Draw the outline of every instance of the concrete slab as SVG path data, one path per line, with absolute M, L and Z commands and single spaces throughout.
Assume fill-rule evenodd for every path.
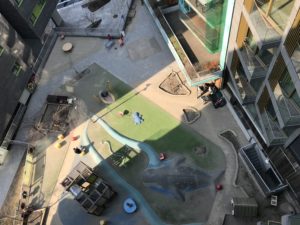
M 0 166 L 0 179 L 2 184 L 0 186 L 0 208 L 2 208 L 3 204 L 10 189 L 10 186 L 13 185 L 13 180 L 15 176 L 15 174 L 18 169 L 20 165 L 21 160 L 23 157 L 26 151 L 26 147 L 22 146 L 13 146 L 11 150 L 9 152 L 5 160 L 3 165 Z
M 101 22 L 98 28 L 108 30 L 119 30 L 123 26 L 122 23 L 126 18 L 122 17 L 123 12 L 125 7 L 130 6 L 130 0 L 123 1 L 115 0 L 111 0 L 111 1 L 99 9 L 93 12 L 90 11 L 87 7 L 83 8 L 84 1 L 78 2 L 64 8 L 58 9 L 58 11 L 64 22 L 64 27 L 68 27 L 85 28 L 89 26 L 92 22 L 97 21 L 101 19 Z M 114 17 L 115 14 L 118 17 Z
M 95 38 L 74 38 L 66 37 L 67 41 L 72 41 L 75 47 L 72 53 L 65 55 L 61 49 L 62 41 L 58 39 L 45 67 L 37 90 L 32 98 L 23 121 L 32 126 L 40 114 L 42 105 L 48 94 L 63 90 L 58 88 L 63 84 L 76 80 L 76 76 L 88 66 L 93 63 L 97 63 L 123 81 L 133 87 L 142 94 L 158 105 L 180 121 L 183 121 L 183 109 L 192 106 L 201 110 L 201 118 L 190 126 L 192 128 L 216 144 L 222 147 L 227 161 L 226 170 L 222 183 L 224 187 L 223 191 L 218 193 L 213 208 L 213 214 L 219 215 L 209 220 L 213 225 L 219 225 L 225 213 L 229 213 L 229 209 L 226 204 L 231 197 L 244 194 L 239 188 L 233 187 L 234 174 L 238 167 L 235 163 L 235 158 L 232 147 L 218 137 L 218 133 L 226 129 L 230 129 L 236 132 L 242 145 L 247 143 L 240 130 L 227 108 L 214 109 L 211 104 L 204 105 L 197 99 L 196 89 L 192 89 L 192 93 L 187 96 L 172 96 L 159 89 L 159 84 L 173 71 L 179 71 L 178 67 L 145 7 L 138 4 L 136 15 L 126 31 L 125 46 L 109 50 L 103 48 L 105 41 Z M 35 181 L 42 181 L 38 187 L 42 194 L 36 196 L 42 205 L 51 205 L 47 224 L 57 225 L 80 224 L 99 224 L 99 219 L 88 215 L 68 197 L 64 198 L 63 190 L 59 183 L 62 179 L 81 158 L 72 152 L 72 148 L 80 143 L 78 141 L 72 142 L 67 137 L 65 146 L 59 150 L 54 148 L 54 141 L 53 137 L 48 140 L 36 137 L 28 137 L 29 127 L 23 126 L 18 133 L 18 138 L 25 140 L 33 140 L 40 146 L 41 154 L 46 154 L 46 163 L 37 163 L 38 168 L 45 166 L 42 180 L 40 171 L 35 173 Z M 120 196 L 107 215 L 112 220 L 112 224 L 147 224 L 144 216 L 138 213 L 131 217 L 123 213 L 120 207 L 122 201 L 128 193 L 117 187 Z M 85 84 L 83 92 L 87 91 L 86 95 L 92 95 L 89 91 L 97 89 L 97 83 L 89 90 L 91 80 Z M 75 132 L 79 134 L 85 125 L 82 121 L 77 125 Z M 69 85 L 67 91 L 77 93 L 73 85 Z M 92 161 L 86 156 L 87 162 L 93 167 Z M 4 179 L 8 179 L 11 174 L 7 173 Z M 50 195 L 52 197 L 49 204 Z M 137 49 L 132 48 L 136 45 Z
M 140 39 L 135 42 L 131 42 L 131 43 L 127 45 L 127 48 L 128 54 L 131 60 L 135 61 L 148 58 L 149 57 L 152 55 L 161 51 L 161 48 L 155 38 L 151 38 L 147 39 Z

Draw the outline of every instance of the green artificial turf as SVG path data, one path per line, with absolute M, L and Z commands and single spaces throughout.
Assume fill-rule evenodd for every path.
M 145 142 L 151 145 L 157 152 L 176 153 L 182 154 L 188 156 L 194 160 L 197 164 L 203 168 L 210 169 L 222 168 L 224 165 L 224 158 L 223 153 L 220 148 L 208 140 L 192 130 L 188 128 L 154 103 L 149 100 L 137 92 L 129 91 L 130 87 L 121 82 L 113 90 L 117 96 L 121 96 L 121 92 L 126 94 L 115 102 L 104 109 L 99 114 L 110 126 L 126 137 L 139 141 Z M 138 112 L 143 116 L 144 120 L 141 125 L 135 125 L 132 118 L 133 112 Z M 193 150 L 196 146 L 205 146 L 208 150 L 206 155 L 202 156 L 197 156 Z M 113 150 L 115 146 L 119 150 L 119 143 L 113 140 L 103 129 L 101 133 L 102 138 L 106 138 L 111 142 Z M 126 109 L 129 113 L 124 116 L 120 116 L 118 112 L 124 112 Z

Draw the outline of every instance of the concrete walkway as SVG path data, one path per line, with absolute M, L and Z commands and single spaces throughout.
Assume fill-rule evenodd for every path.
M 87 128 L 83 132 L 81 141 L 83 146 L 88 146 L 88 151 L 91 155 L 97 165 L 101 165 L 101 170 L 105 170 L 102 172 L 105 172 L 108 177 L 110 177 L 110 182 L 113 182 L 123 189 L 130 193 L 130 195 L 137 203 L 139 209 L 147 219 L 148 222 L 153 225 L 162 225 L 164 224 L 145 200 L 143 196 L 139 193 L 139 191 L 135 189 L 116 173 L 114 169 L 111 167 L 107 161 L 103 159 L 99 152 L 94 148 L 92 143 L 87 135 Z M 102 119 L 98 119 L 97 122 L 101 120 Z
M 145 143 L 133 140 L 126 137 L 120 134 L 112 128 L 104 121 L 98 117 L 96 122 L 109 134 L 115 139 L 123 145 L 127 145 L 132 148 L 140 152 L 140 151 L 144 151 L 146 153 L 149 160 L 149 165 L 150 167 L 159 165 L 160 161 L 159 162 L 159 157 L 154 149 L 149 145 Z M 93 119 L 94 121 L 96 120 L 94 119 Z
M 27 137 L 31 133 L 29 124 L 33 125 L 39 117 L 46 98 L 48 94 L 59 93 L 61 85 L 68 82 L 92 63 L 97 63 L 123 81 L 138 91 L 145 90 L 140 93 L 157 104 L 166 111 L 183 123 L 183 109 L 192 106 L 201 111 L 201 118 L 189 126 L 197 132 L 223 148 L 226 159 L 226 170 L 222 183 L 225 189 L 217 194 L 208 225 L 218 225 L 222 223 L 222 219 L 225 213 L 230 213 L 229 206 L 229 199 L 233 196 L 239 196 L 243 194 L 239 189 L 232 186 L 237 167 L 233 150 L 230 145 L 217 136 L 223 130 L 230 129 L 237 133 L 241 145 L 245 145 L 247 141 L 243 136 L 241 131 L 226 107 L 215 110 L 211 104 L 203 105 L 196 97 L 196 90 L 192 88 L 192 93 L 188 96 L 172 96 L 159 89 L 159 84 L 173 71 L 180 71 L 146 8 L 138 4 L 135 18 L 126 30 L 125 44 L 122 48 L 115 44 L 116 49 L 105 50 L 105 41 L 97 38 L 76 38 L 66 37 L 64 41 L 58 39 L 45 67 L 37 90 L 32 98 L 17 138 L 27 141 L 35 137 Z M 60 151 L 54 148 L 53 140 L 46 145 L 45 152 L 48 156 L 45 167 L 47 182 L 43 183 L 41 190 L 47 190 L 47 196 L 52 195 L 50 203 L 51 207 L 48 224 L 55 225 L 92 224 L 99 224 L 99 220 L 87 214 L 67 196 L 63 199 L 63 189 L 59 183 L 64 177 L 76 164 L 80 160 L 91 162 L 91 158 L 87 157 L 83 159 L 75 155 L 69 150 L 80 143 L 71 141 L 67 136 L 65 148 Z M 118 209 L 113 212 L 108 210 L 107 214 L 114 220 L 111 224 L 121 224 L 119 221 L 126 221 L 122 224 L 134 225 L 149 224 L 142 213 L 129 217 L 123 214 L 118 205 L 129 193 L 126 189 L 123 193 L 121 188 L 116 187 L 121 195 L 112 208 Z M 71 54 L 62 53 L 61 47 L 66 40 L 74 43 L 74 48 Z M 83 131 L 84 122 L 78 126 L 75 131 L 80 135 Z M 71 210 L 66 213 L 62 207 Z M 57 154 L 61 159 L 56 161 Z

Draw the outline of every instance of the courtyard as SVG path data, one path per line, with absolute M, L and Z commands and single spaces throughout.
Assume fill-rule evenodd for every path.
M 174 71 L 178 73 L 184 85 L 187 85 L 178 67 L 144 5 L 138 4 L 136 16 L 126 30 L 125 44 L 122 48 L 116 44 L 112 49 L 105 49 L 106 40 L 88 37 L 67 37 L 63 40 L 57 39 L 39 81 L 39 86 L 32 99 L 24 119 L 26 123 L 34 123 L 40 118 L 43 106 L 49 94 L 69 96 L 76 99 L 75 106 L 70 113 L 70 127 L 64 138 L 64 144 L 59 148 L 55 147 L 57 133 L 42 133 L 30 130 L 29 140 L 37 149 L 34 155 L 31 184 L 32 192 L 29 199 L 37 208 L 48 207 L 49 211 L 46 224 L 57 225 L 85 224 L 96 225 L 103 218 L 113 225 L 166 224 L 207 224 L 214 225 L 221 224 L 225 214 L 231 214 L 230 203 L 231 197 L 253 197 L 262 198 L 238 161 L 236 150 L 218 135 L 225 130 L 233 131 L 240 145 L 244 147 L 248 142 L 226 106 L 217 110 L 210 104 L 205 105 L 198 100 L 196 89 L 188 87 L 191 91 L 181 96 L 172 95 L 159 88 L 163 81 Z M 73 198 L 70 194 L 66 193 L 61 184 L 62 180 L 80 160 L 92 167 L 118 194 L 110 203 L 100 217 L 87 214 Z M 133 214 L 126 214 L 121 206 L 128 195 L 137 202 L 138 210 Z M 183 110 L 192 107 L 202 114 L 194 123 L 189 124 L 185 122 Z M 115 101 L 109 105 L 99 100 L 100 92 L 107 89 L 113 94 Z M 114 138 L 106 128 L 92 119 L 95 115 L 100 119 L 123 140 L 127 139 L 126 143 Z M 81 145 L 89 146 L 88 154 L 82 156 L 74 154 L 73 148 Z M 64 53 L 61 49 L 64 42 L 70 42 L 75 46 L 71 53 Z M 143 122 L 137 126 L 134 122 L 133 115 L 137 112 L 143 116 Z M 141 148 L 135 149 L 127 145 L 134 141 Z M 223 191 L 217 192 L 215 184 L 223 184 Z M 165 161 L 158 161 L 160 152 L 166 155 Z M 27 127 L 20 131 L 25 137 L 28 132 Z M 101 160 L 95 158 L 92 153 L 95 149 Z M 151 152 L 142 150 L 145 145 L 151 148 Z M 157 160 L 156 164 L 150 164 L 151 157 Z M 261 208 L 268 204 L 261 200 Z M 79 139 L 72 140 L 74 133 Z M 123 116 L 119 114 L 126 111 Z

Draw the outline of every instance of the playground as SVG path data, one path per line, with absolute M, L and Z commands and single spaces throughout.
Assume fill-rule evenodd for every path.
M 207 221 L 216 193 L 215 185 L 223 175 L 225 167 L 225 161 L 223 153 L 220 148 L 202 136 L 198 134 L 174 118 L 157 105 L 146 98 L 140 93 L 144 90 L 137 91 L 133 90 L 127 85 L 99 66 L 94 64 L 85 71 L 85 75 L 72 86 L 78 99 L 83 99 L 84 104 L 79 104 L 79 109 L 85 112 L 90 118 L 86 131 L 90 141 L 101 156 L 125 181 L 139 192 L 163 222 L 172 224 L 201 223 Z M 98 97 L 99 90 L 105 90 L 114 96 L 115 100 L 112 104 L 101 102 Z M 160 162 L 159 157 L 160 152 L 165 155 L 165 159 Z M 137 124 L 136 118 L 140 118 Z M 88 90 L 83 92 L 79 90 Z

